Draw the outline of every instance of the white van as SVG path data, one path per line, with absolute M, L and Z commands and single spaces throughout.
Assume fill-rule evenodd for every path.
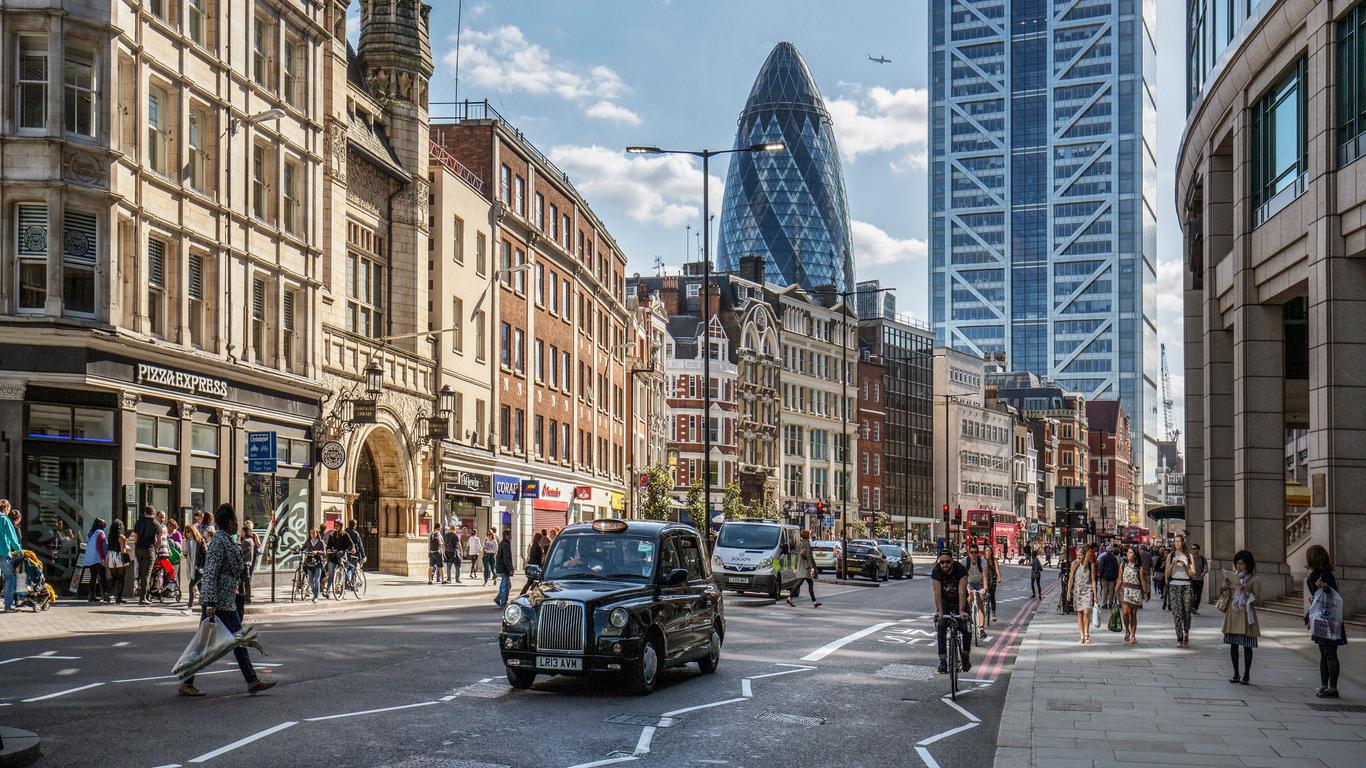
M 798 561 L 799 529 L 794 525 L 765 521 L 741 521 L 726 521 L 718 533 L 711 562 L 715 583 L 724 590 L 742 593 L 758 593 L 765 594 L 776 600 L 798 581 Z

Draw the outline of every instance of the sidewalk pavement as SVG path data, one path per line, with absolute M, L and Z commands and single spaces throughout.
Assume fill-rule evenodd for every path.
M 1193 621 L 1190 648 L 1177 649 L 1171 616 L 1155 599 L 1139 612 L 1138 646 L 1124 646 L 1122 636 L 1102 626 L 1092 630 L 1093 645 L 1078 646 L 1075 616 L 1056 613 L 1056 590 L 1050 590 L 1024 637 L 1010 682 L 998 737 L 995 767 L 1110 768 L 1125 765 L 1177 765 L 1318 768 L 1361 768 L 1366 752 L 1366 706 L 1355 712 L 1314 709 L 1322 705 L 1366 705 L 1366 637 L 1352 638 L 1341 650 L 1340 700 L 1315 698 L 1319 685 L 1318 652 L 1301 623 L 1291 617 L 1259 613 L 1263 631 L 1254 658 L 1249 687 L 1227 682 L 1232 673 L 1228 647 L 1222 643 L 1222 614 L 1209 605 Z
M 142 630 L 198 619 L 198 605 L 192 612 L 182 602 L 175 606 L 153 602 L 139 606 L 135 598 L 123 604 L 90 603 L 85 598 L 60 598 L 48 611 L 35 614 L 28 610 L 0 615 L 0 642 Z M 268 579 L 264 583 L 258 578 L 253 585 L 253 602 L 246 607 L 246 620 L 250 622 L 279 616 L 309 613 L 322 614 L 343 612 L 351 608 L 459 598 L 485 597 L 490 607 L 497 590 L 496 580 L 483 587 L 482 578 L 465 578 L 462 583 L 446 585 L 426 583 L 425 577 L 409 577 L 367 572 L 367 592 L 360 601 L 350 595 L 339 601 L 320 599 L 316 604 L 309 600 L 290 602 L 288 584 L 277 585 L 277 603 L 269 602 L 270 592 Z M 511 595 L 515 596 L 520 590 L 525 577 L 513 576 Z

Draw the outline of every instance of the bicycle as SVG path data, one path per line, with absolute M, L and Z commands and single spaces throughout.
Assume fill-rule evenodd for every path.
M 291 580 L 290 598 L 294 603 L 307 599 L 311 589 L 311 567 L 322 567 L 321 561 L 326 552 L 306 552 L 303 547 L 295 547 L 289 551 L 300 556 Z
M 979 605 L 984 606 L 982 593 L 970 589 L 968 591 L 968 622 L 970 634 L 970 643 L 979 646 L 984 642 L 985 628 L 977 623 L 977 613 Z
M 334 578 L 333 592 L 334 598 L 340 600 L 345 596 L 345 591 L 350 590 L 358 600 L 364 597 L 366 590 L 366 580 L 364 572 L 359 566 L 359 559 L 347 553 L 343 560 L 340 578 Z
M 955 701 L 958 690 L 959 673 L 962 663 L 962 655 L 960 622 L 964 620 L 956 614 L 945 613 L 940 620 L 945 623 L 946 643 L 946 664 L 950 681 L 950 699 Z

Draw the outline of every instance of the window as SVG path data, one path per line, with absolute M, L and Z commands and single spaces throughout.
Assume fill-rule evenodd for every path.
M 500 416 L 500 441 L 501 447 L 505 450 L 509 450 L 511 446 L 511 410 L 510 406 L 505 405 L 501 407 Z
M 95 268 L 98 239 L 97 215 L 92 212 L 67 209 L 64 213 L 63 254 L 63 305 L 64 313 L 93 316 L 95 312 Z
M 96 132 L 96 97 L 97 73 L 94 64 L 95 57 L 92 51 L 71 45 L 65 50 L 64 63 L 64 126 L 66 132 L 93 137 Z
M 191 428 L 191 449 L 193 453 L 204 455 L 218 455 L 218 427 L 211 424 L 193 424 Z
M 253 359 L 258 365 L 267 365 L 266 342 L 266 305 L 267 301 L 265 280 L 259 278 L 253 278 L 251 291 L 250 336 Z
M 147 277 L 147 301 L 146 314 L 148 321 L 148 332 L 159 337 L 164 337 L 165 331 L 166 260 L 166 244 L 160 240 L 148 239 Z
M 512 264 L 512 249 L 510 241 L 504 239 L 500 244 L 499 267 L 500 273 L 498 277 L 502 281 L 504 285 L 511 286 L 513 277 L 510 271 Z
M 171 106 L 166 91 L 156 86 L 149 88 L 148 99 L 147 138 L 148 142 L 147 152 L 148 166 L 155 172 L 163 175 L 167 174 L 168 152 L 168 141 Z
M 784 476 L 785 494 L 790 498 L 801 498 L 804 496 L 803 491 L 803 469 L 800 465 L 792 464 L 784 466 Z
M 195 44 L 207 47 L 207 19 L 206 6 L 207 0 L 187 0 L 186 6 L 187 12 L 187 24 L 190 37 Z
M 22 35 L 19 38 L 16 83 L 16 107 L 19 128 L 44 129 L 46 125 L 48 67 L 48 41 L 46 36 Z
M 169 450 L 178 450 L 179 426 L 176 419 L 161 417 L 145 414 L 138 414 L 136 418 L 136 431 L 135 440 L 137 446 Z
M 534 376 L 536 381 L 541 382 L 545 382 L 545 367 L 544 358 L 545 354 L 544 343 L 542 339 L 536 338 L 533 346 L 534 354 Z
M 499 339 L 500 349 L 499 359 L 500 363 L 503 367 L 510 367 L 512 359 L 511 354 L 511 326 L 507 323 L 500 324 L 500 335 Z
M 302 346 L 297 339 L 297 319 L 296 314 L 297 292 L 293 290 L 285 290 L 282 295 L 282 315 L 281 320 L 283 332 L 282 337 L 285 367 L 288 372 L 298 372 L 300 360 L 299 359 Z
M 257 15 L 253 30 L 252 69 L 253 78 L 257 84 L 273 89 L 275 85 L 272 68 L 274 63 L 272 52 L 275 35 L 273 22 L 268 17 Z
M 483 276 L 487 274 L 487 245 L 485 233 L 480 232 L 476 234 L 476 275 Z
M 514 414 L 514 420 L 513 424 L 514 430 L 514 442 L 515 450 L 520 453 L 525 451 L 525 413 L 522 409 L 517 409 Z
M 499 199 L 505 204 L 510 204 L 511 198 L 511 170 L 508 165 L 504 164 L 500 166 L 500 176 Z
M 304 221 L 302 211 L 302 182 L 303 170 L 297 162 L 287 159 L 284 164 L 283 173 L 283 189 L 284 201 L 283 220 L 284 230 L 294 234 L 301 234 Z
M 307 99 L 306 76 L 306 52 L 301 40 L 291 35 L 286 39 L 283 51 L 283 98 L 289 105 L 306 111 Z
M 1305 189 L 1307 168 L 1306 113 L 1307 99 L 1304 85 L 1306 60 L 1302 57 L 1252 108 L 1252 137 L 1250 142 L 1252 226 L 1257 227 L 1302 193 Z
M 453 251 L 452 256 L 454 263 L 463 265 L 465 260 L 463 247 L 464 225 L 463 220 L 458 216 L 454 216 L 452 224 L 452 239 Z
M 188 307 L 187 325 L 190 335 L 190 342 L 193 347 L 204 349 L 205 317 L 204 256 L 197 254 L 192 254 L 188 260 L 188 278 L 187 285 Z
M 566 393 L 572 393 L 572 376 L 571 357 L 570 352 L 566 350 L 561 352 L 561 366 L 560 373 L 562 385 L 562 390 Z
M 567 213 L 562 215 L 563 245 L 566 251 L 571 251 L 572 235 L 570 217 Z
M 486 359 L 486 315 L 484 310 L 480 310 L 474 315 L 475 327 L 475 357 L 477 361 L 483 363 Z
M 545 277 L 543 265 L 539 262 L 534 265 L 535 281 L 535 301 L 538 306 L 544 306 L 545 300 Z
M 193 109 L 189 111 L 187 137 L 189 155 L 187 162 L 186 175 L 191 188 L 202 193 L 212 192 L 212 183 L 211 172 L 214 167 L 209 157 L 208 148 L 213 136 L 206 113 L 198 109 Z
M 803 434 L 803 428 L 798 425 L 789 425 L 784 426 L 784 451 L 786 455 L 791 456 L 799 457 L 804 455 Z
M 512 204 L 517 213 L 524 217 L 526 216 L 525 199 L 525 179 L 519 175 L 514 178 L 513 199 Z
M 557 315 L 560 313 L 560 287 L 558 274 L 552 271 L 550 274 L 550 285 L 549 292 L 551 305 L 550 310 L 552 314 Z
M 348 225 L 348 244 L 352 247 L 348 252 L 346 277 L 348 301 L 346 329 L 350 332 L 370 337 L 378 337 L 383 335 L 384 278 L 382 265 L 377 258 L 380 238 L 373 237 L 370 231 L 353 222 Z
M 559 243 L 561 229 L 558 208 L 555 204 L 551 203 L 549 207 L 549 214 L 550 236 L 552 241 Z
M 537 228 L 543 231 L 545 230 L 545 198 L 541 193 L 537 192 L 534 197 L 534 208 L 533 215 L 535 224 Z
M 513 328 L 513 362 L 515 370 L 521 373 L 525 373 L 525 355 L 524 332 L 521 328 Z
M 450 323 L 451 347 L 454 352 L 463 353 L 463 323 L 464 319 L 463 306 L 463 300 L 458 297 L 453 297 L 452 302 L 452 315 Z
M 563 309 L 562 318 L 568 323 L 572 325 L 574 304 L 573 301 L 573 293 L 572 284 L 567 276 L 561 285 L 563 292 Z
M 273 221 L 274 204 L 271 180 L 274 174 L 274 162 L 270 148 L 263 144 L 255 144 L 253 148 L 252 161 L 252 212 L 257 218 L 268 221 Z
M 533 446 L 534 454 L 539 457 L 544 455 L 544 417 L 540 415 L 534 416 L 533 439 Z
M 1366 148 L 1366 143 L 1361 137 L 1366 134 L 1366 4 L 1359 3 L 1338 22 L 1337 41 L 1337 95 L 1339 166 L 1345 165 L 1361 157 Z
M 41 203 L 21 203 L 16 205 L 16 251 L 18 259 L 19 281 L 19 310 L 41 311 L 45 308 L 47 288 L 48 212 L 46 205 Z
M 525 270 L 514 272 L 513 276 L 514 290 L 519 294 L 524 294 L 526 289 L 526 275 Z M 523 265 L 526 261 L 525 253 L 520 249 L 514 249 L 513 266 L 515 267 Z

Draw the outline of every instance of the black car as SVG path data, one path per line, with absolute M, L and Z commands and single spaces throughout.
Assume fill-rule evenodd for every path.
M 890 576 L 897 579 L 913 578 L 913 563 L 910 553 L 899 544 L 883 544 L 878 547 L 887 558 Z
M 695 528 L 677 523 L 611 519 L 571 525 L 560 531 L 546 557 L 544 569 L 528 566 L 528 577 L 541 579 L 527 594 L 509 603 L 504 614 L 499 643 L 509 683 L 516 688 L 530 688 L 538 674 L 622 676 L 639 694 L 653 691 L 662 669 L 696 662 L 704 674 L 716 671 L 725 631 L 721 591 L 713 582 L 704 545 Z
M 887 559 L 883 553 L 878 547 L 860 543 L 851 543 L 848 552 L 848 578 L 858 575 L 866 576 L 874 581 L 887 581 L 889 569 Z

